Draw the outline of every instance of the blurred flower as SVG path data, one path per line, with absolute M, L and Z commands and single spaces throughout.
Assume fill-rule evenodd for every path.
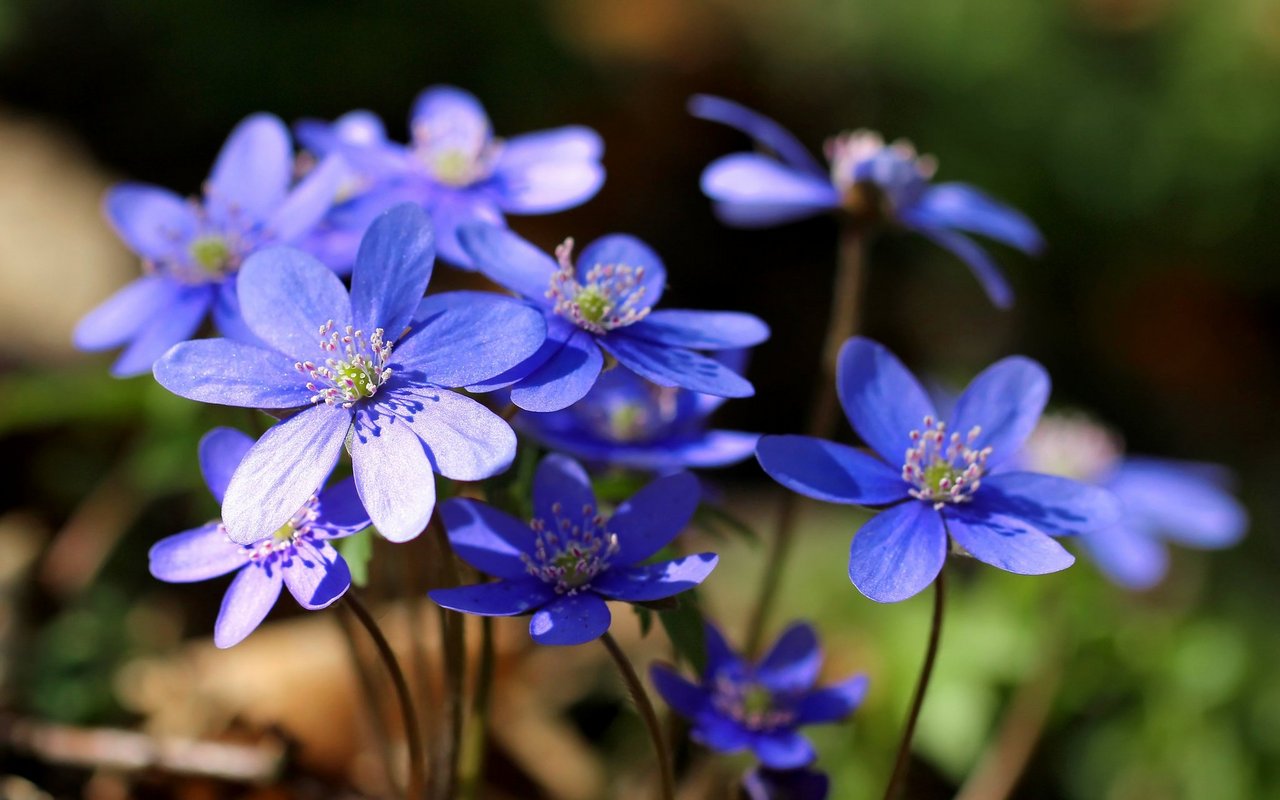
M 710 748 L 727 754 L 749 748 L 769 771 L 799 769 L 812 763 L 817 756 L 810 741 L 797 730 L 802 725 L 835 722 L 845 719 L 855 711 L 866 693 L 868 678 L 861 674 L 829 687 L 815 688 L 823 659 L 815 631 L 805 623 L 792 624 L 759 662 L 750 663 L 730 649 L 720 632 L 708 622 L 706 626 L 707 663 L 700 681 L 695 684 L 681 677 L 673 667 L 655 663 L 650 672 L 652 683 L 672 709 L 692 723 L 691 737 Z M 762 797 L 788 797 L 784 795 L 766 794 Z
M 497 283 L 526 298 L 547 318 L 548 338 L 539 353 L 480 389 L 511 387 L 511 402 L 525 410 L 539 412 L 560 411 L 582 398 L 594 384 L 604 363 L 601 347 L 622 364 L 654 383 L 725 397 L 746 397 L 754 393 L 752 384 L 724 365 L 695 351 L 731 349 L 754 346 L 768 338 L 768 326 L 756 316 L 747 313 L 682 310 L 652 310 L 662 296 L 667 274 L 659 256 L 635 237 L 619 234 L 604 236 L 585 247 L 574 265 L 571 238 L 557 248 L 554 259 L 507 229 L 483 224 L 464 225 L 460 239 L 479 270 Z
M 452 86 L 433 86 L 418 95 L 410 116 L 411 143 L 406 146 L 388 139 L 380 118 L 367 111 L 352 112 L 331 123 L 315 120 L 301 120 L 296 127 L 299 140 L 317 156 L 340 152 L 352 167 L 345 189 L 350 201 L 336 208 L 322 237 L 335 259 L 345 250 L 350 260 L 361 231 L 374 214 L 401 201 L 419 202 L 431 215 L 441 256 L 452 265 L 472 270 L 473 266 L 456 238 L 459 227 L 472 220 L 504 225 L 503 213 L 545 214 L 577 206 L 594 196 L 604 181 L 601 138 L 590 128 L 571 126 L 530 133 L 503 140 L 494 137 L 485 109 L 472 94 Z
M 792 770 L 774 770 L 757 767 L 744 776 L 743 785 L 747 800 L 826 800 L 830 790 L 830 781 L 827 775 L 819 771 L 805 768 Z
M 435 503 L 433 470 L 454 480 L 477 481 L 506 469 L 515 455 L 516 439 L 507 423 L 475 401 L 449 390 L 501 373 L 537 350 L 546 335 L 541 315 L 516 300 L 487 293 L 447 293 L 422 299 L 432 271 L 434 249 L 430 223 L 422 209 L 408 203 L 384 213 L 371 225 L 361 245 L 349 294 L 338 277 L 304 252 L 278 247 L 250 257 L 239 278 L 245 321 L 262 345 L 223 339 L 197 340 L 176 345 L 155 366 L 157 381 L 178 395 L 203 402 L 263 409 L 305 409 L 271 428 L 252 448 L 230 482 L 223 504 L 223 520 L 233 541 L 250 544 L 283 525 L 329 473 L 345 445 L 351 455 L 358 492 L 379 532 L 395 542 L 412 538 L 425 527 Z
M 1123 455 L 1119 438 L 1098 423 L 1081 414 L 1046 415 L 1027 440 L 1021 459 L 1030 469 L 1060 475 L 1105 487 L 1118 496 L 1123 510 L 1119 522 L 1108 527 L 1082 532 L 1079 537 L 1087 552 L 1108 577 L 1124 587 L 1137 590 L 1151 588 L 1168 572 L 1168 554 L 1164 541 L 1195 548 L 1211 549 L 1232 546 L 1243 536 L 1248 524 L 1247 513 L 1226 487 L 1230 480 L 1225 468 L 1213 464 Z
M 220 648 L 232 647 L 254 631 L 276 602 L 283 584 L 303 607 L 312 610 L 326 607 L 344 595 L 351 583 L 348 565 L 328 541 L 355 534 L 369 525 L 368 516 L 360 502 L 352 479 L 346 479 L 308 499 L 276 532 L 248 545 L 232 542 L 221 522 L 213 522 L 160 540 L 149 551 L 151 575 L 168 582 L 181 583 L 206 580 L 239 570 L 226 593 L 215 625 L 214 642 Z M 209 490 L 221 502 L 232 475 L 253 444 L 252 437 L 231 428 L 215 428 L 201 439 L 199 451 L 201 468 Z
M 641 603 L 666 599 L 699 585 L 716 566 L 717 555 L 706 553 L 655 563 L 643 563 L 660 551 L 688 524 L 698 504 L 700 490 L 696 479 L 686 471 L 656 479 L 622 504 L 608 520 L 600 512 L 587 475 L 576 461 L 554 453 L 540 462 L 533 481 L 534 518 L 528 525 L 485 504 L 467 499 L 452 499 L 441 505 L 441 517 L 456 555 L 477 569 L 500 579 L 494 582 L 430 591 L 430 597 L 441 606 L 465 613 L 489 616 L 513 616 L 532 612 L 530 635 L 540 644 L 577 645 L 598 638 L 608 630 L 612 619 L 605 600 Z
M 291 190 L 293 155 L 288 129 L 277 117 L 257 113 L 239 124 L 227 140 L 204 187 L 203 201 L 187 201 L 166 189 L 144 184 L 123 183 L 108 191 L 104 203 L 105 216 L 122 240 L 144 260 L 144 274 L 81 319 L 74 333 L 75 346 L 92 352 L 127 345 L 111 373 L 122 378 L 143 373 L 170 347 L 193 336 L 210 313 L 223 336 L 252 339 L 240 315 L 235 276 L 245 258 L 267 245 L 297 243 L 321 220 L 330 205 L 343 169 L 337 159 L 327 159 Z
M 1119 516 L 1119 503 L 1111 492 L 1065 478 L 1029 472 L 1000 470 L 1018 454 L 1040 417 L 1049 393 L 1049 377 L 1038 363 L 1022 357 L 1009 357 L 987 368 L 973 380 L 956 402 L 950 426 L 938 418 L 931 400 L 911 373 L 884 346 L 859 336 L 846 342 L 838 357 L 837 384 L 840 400 L 852 427 L 880 458 L 847 446 L 805 436 L 764 436 L 757 445 L 757 457 L 767 473 L 791 490 L 829 502 L 890 507 L 866 523 L 852 540 L 849 578 L 863 594 L 879 602 L 895 602 L 913 596 L 934 581 L 946 558 L 949 537 L 960 551 L 1008 572 L 1043 575 L 1072 565 L 1074 558 L 1050 536 L 1082 533 L 1111 525 Z
M 592 462 L 658 472 L 689 468 L 719 467 L 739 462 L 752 454 L 759 434 L 708 428 L 708 417 L 724 403 L 724 398 L 653 384 L 620 365 L 602 374 L 589 392 L 569 408 L 549 413 L 518 415 L 514 421 L 516 428 L 547 447 Z
M 716 214 L 727 224 L 740 227 L 771 226 L 841 209 L 868 223 L 887 220 L 922 235 L 956 255 L 969 266 L 994 304 L 1003 308 L 1013 304 L 1013 291 L 989 255 L 965 234 L 980 234 L 1030 254 L 1040 253 L 1045 243 L 1030 219 L 966 183 L 931 184 L 937 161 L 917 154 L 913 146 L 902 140 L 887 145 L 879 134 L 863 129 L 831 138 L 825 147 L 830 169 L 825 169 L 794 136 L 775 122 L 728 99 L 698 94 L 689 102 L 692 115 L 740 129 L 777 157 L 756 153 L 736 153 L 716 160 L 702 173 L 701 190 L 716 203 Z

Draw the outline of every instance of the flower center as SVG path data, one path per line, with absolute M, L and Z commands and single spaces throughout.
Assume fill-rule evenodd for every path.
M 937 162 L 933 157 L 919 154 L 909 141 L 899 140 L 887 145 L 880 134 L 866 129 L 841 134 L 826 141 L 825 152 L 829 161 L 832 182 L 841 192 L 847 209 L 854 214 L 892 216 L 895 211 L 911 201 L 936 172 Z
M 1024 446 L 1026 465 L 1031 470 L 1087 482 L 1098 481 L 1116 464 L 1123 454 L 1123 444 L 1119 436 L 1112 430 L 1081 413 L 1044 415 Z
M 619 551 L 617 535 L 605 531 L 605 520 L 589 505 L 583 505 L 579 517 L 564 516 L 561 503 L 552 504 L 553 519 L 549 522 L 537 517 L 530 524 L 536 536 L 534 555 L 522 554 L 521 558 L 529 574 L 555 586 L 556 593 L 572 595 L 588 587 L 594 577 L 608 568 L 610 558 Z
M 712 697 L 713 708 L 747 728 L 756 731 L 773 729 L 793 724 L 797 715 L 776 697 L 769 689 L 752 681 L 735 680 L 725 676 L 717 676 Z
M 460 127 L 456 129 L 442 128 L 434 131 L 425 126 L 420 126 L 414 130 L 414 154 L 434 180 L 445 185 L 459 188 L 471 185 L 488 177 L 492 172 L 497 156 L 501 149 L 501 142 L 490 137 L 484 128 Z
M 253 544 L 244 546 L 250 553 L 251 560 L 257 562 L 265 560 L 276 554 L 292 550 L 298 540 L 311 534 L 311 527 L 318 517 L 318 497 L 314 495 L 287 522 L 269 536 Z
M 947 504 L 968 502 L 979 487 L 986 470 L 986 462 L 992 451 L 991 447 L 976 449 L 972 447 L 981 433 L 980 426 L 974 426 L 964 438 L 958 433 L 946 434 L 946 422 L 936 421 L 931 415 L 923 419 L 923 430 L 912 430 L 909 435 L 913 444 L 906 452 L 902 473 L 902 479 L 914 487 L 908 493 L 919 500 L 933 502 L 936 510 Z
M 393 347 L 385 338 L 384 329 L 378 328 L 366 339 L 364 332 L 349 325 L 341 332 L 337 331 L 333 320 L 329 320 L 319 331 L 321 349 L 336 355 L 319 364 L 309 361 L 295 363 L 295 369 L 309 377 L 306 387 L 315 394 L 309 400 L 313 403 L 323 402 L 329 405 L 340 405 L 349 409 L 356 401 L 374 396 L 378 390 L 394 374 L 388 365 Z
M 193 239 L 188 246 L 187 252 L 191 262 L 195 269 L 194 280 L 201 281 L 219 279 L 236 269 L 239 265 L 240 258 L 230 242 L 225 236 L 217 234 L 206 234 Z
M 635 323 L 649 314 L 650 307 L 641 305 L 646 288 L 643 283 L 645 267 L 620 264 L 595 264 L 586 274 L 583 282 L 579 282 L 572 260 L 573 238 L 568 238 L 554 251 L 560 268 L 552 274 L 546 296 L 554 302 L 554 311 L 581 328 L 599 334 Z

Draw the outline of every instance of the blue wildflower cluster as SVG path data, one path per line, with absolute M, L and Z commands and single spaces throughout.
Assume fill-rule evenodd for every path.
M 111 188 L 103 205 L 110 225 L 142 261 L 143 274 L 80 321 L 74 340 L 84 350 L 124 349 L 111 371 L 121 377 L 148 372 L 175 395 L 205 403 L 266 411 L 275 422 L 259 437 L 217 427 L 200 442 L 199 462 L 221 518 L 158 541 L 150 552 L 150 572 L 165 582 L 192 582 L 234 573 L 214 626 L 215 644 L 234 646 L 261 624 L 285 586 L 304 609 L 325 609 L 351 592 L 352 571 L 331 542 L 372 527 L 390 542 L 403 543 L 438 525 L 451 553 L 483 577 L 429 592 L 443 609 L 489 617 L 529 616 L 529 635 L 540 645 L 578 645 L 609 636 L 612 602 L 664 614 L 709 577 L 720 559 L 712 552 L 686 555 L 680 538 L 703 501 L 702 483 L 686 470 L 727 466 L 755 456 L 765 473 L 793 492 L 827 502 L 872 508 L 875 514 L 851 538 L 847 576 L 860 593 L 882 604 L 908 599 L 940 580 L 948 558 L 972 559 L 1023 576 L 1059 572 L 1075 561 L 1061 540 L 1075 538 L 1106 573 L 1130 589 L 1152 586 L 1166 571 L 1164 541 L 1218 548 L 1239 540 L 1248 522 L 1217 467 L 1121 455 L 1117 437 L 1080 416 L 1042 416 L 1050 393 L 1045 369 L 1027 357 L 1007 357 L 984 371 L 942 412 L 904 365 L 884 346 L 847 330 L 831 386 L 861 446 L 812 435 L 766 435 L 709 428 L 708 419 L 726 400 L 755 393 L 743 372 L 748 351 L 770 338 L 767 324 L 749 312 L 660 308 L 668 269 L 656 251 L 630 234 L 607 234 L 576 250 L 570 237 L 548 254 L 507 227 L 506 215 L 553 213 L 588 201 L 604 183 L 601 137 L 580 125 L 498 139 L 479 100 L 461 89 L 427 88 L 412 105 L 409 143 L 389 140 L 381 120 L 367 110 L 296 124 L 299 154 L 283 121 L 256 114 L 235 127 L 197 199 L 139 183 Z M 920 234 L 954 253 L 972 270 L 995 305 L 1009 306 L 1013 291 L 973 233 L 1034 255 L 1044 247 L 1039 231 L 1025 216 L 963 183 L 933 183 L 936 162 L 864 130 L 831 139 L 825 168 L 778 123 L 723 98 L 698 96 L 692 114 L 742 130 L 767 152 L 727 155 L 706 168 L 701 186 L 727 224 L 755 228 L 833 212 L 862 232 L 887 223 Z M 819 686 L 822 656 L 814 628 L 797 622 L 762 657 L 734 651 L 716 626 L 699 621 L 706 663 L 693 682 L 666 664 L 651 667 L 652 684 L 705 748 L 724 753 L 750 751 L 758 763 L 741 780 L 750 798 L 825 798 L 831 786 L 800 726 L 848 719 L 869 689 L 866 675 Z M 532 473 L 525 518 L 489 501 L 484 482 L 511 468 L 520 446 L 549 450 Z M 625 500 L 601 500 L 580 460 L 597 469 L 632 469 L 655 477 Z M 428 292 L 437 258 L 492 281 L 496 291 Z M 439 475 L 453 496 L 437 504 Z

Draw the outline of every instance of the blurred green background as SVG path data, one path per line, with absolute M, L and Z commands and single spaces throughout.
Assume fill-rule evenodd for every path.
M 762 232 L 723 229 L 696 188 L 700 169 L 714 157 L 746 146 L 740 134 L 688 117 L 683 104 L 694 91 L 725 95 L 775 117 L 813 147 L 840 130 L 871 126 L 939 157 L 939 179 L 970 181 L 1030 214 L 1051 244 L 1042 260 L 997 253 L 1019 293 L 1013 312 L 995 313 L 953 256 L 915 239 L 886 234 L 873 245 L 865 331 L 940 380 L 959 384 L 991 360 L 1014 351 L 1040 359 L 1055 378 L 1054 403 L 1085 408 L 1121 430 L 1131 451 L 1230 464 L 1254 520 L 1247 541 L 1228 553 L 1178 553 L 1166 583 L 1138 597 L 1111 588 L 1088 563 L 1035 582 L 984 570 L 960 570 L 936 679 L 921 725 L 912 798 L 952 797 L 1020 682 L 1037 674 L 1051 685 L 1048 724 L 1017 798 L 1229 800 L 1280 796 L 1280 640 L 1274 614 L 1280 599 L 1278 377 L 1280 270 L 1280 5 L 1271 0 L 966 0 L 957 2 L 700 0 L 417 3 L 3 0 L 0 17 L 0 432 L 10 465 L 0 486 L 0 709 L 66 723 L 136 725 L 141 711 L 121 699 L 119 669 L 141 654 L 161 654 L 209 631 L 223 586 L 165 587 L 146 575 L 147 546 L 214 513 L 198 479 L 194 443 L 213 424 L 256 425 L 249 416 L 174 400 L 145 379 L 112 381 L 105 358 L 72 353 L 69 326 L 137 269 L 97 216 L 96 202 L 110 180 L 134 178 L 194 193 L 227 131 L 249 112 L 268 109 L 287 120 L 371 108 L 403 139 L 409 102 L 427 84 L 455 82 L 482 97 L 500 135 L 571 123 L 590 124 L 605 137 L 608 179 L 597 199 L 574 211 L 511 223 L 542 246 L 622 229 L 649 241 L 668 261 L 671 306 L 747 309 L 768 319 L 775 333 L 751 363 L 758 397 L 725 406 L 724 426 L 778 433 L 801 430 L 822 336 L 834 255 L 835 223 L 820 219 Z M 872 672 L 873 694 L 854 725 L 819 732 L 821 767 L 835 773 L 839 798 L 873 796 L 882 784 L 923 646 L 929 599 L 878 608 L 849 587 L 842 570 L 855 512 L 813 506 L 784 590 L 786 614 L 813 618 L 829 638 L 833 670 Z M 738 632 L 763 549 L 733 541 L 708 588 L 708 604 Z M 768 519 L 755 490 L 770 485 L 752 463 L 715 475 L 748 518 Z M 86 774 L 60 775 L 24 756 L 16 771 L 73 793 Z M 648 752 L 638 743 L 609 762 L 641 770 Z

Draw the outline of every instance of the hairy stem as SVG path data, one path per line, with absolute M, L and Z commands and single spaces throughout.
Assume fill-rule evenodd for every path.
M 934 595 L 933 612 L 929 637 L 924 660 L 899 745 L 892 773 L 884 794 L 884 800 L 894 800 L 902 789 L 908 770 L 914 732 L 928 687 L 936 658 L 944 615 L 945 566 L 934 581 Z
M 495 655 L 492 617 L 481 617 L 481 650 L 471 708 L 471 721 L 463 741 L 460 761 L 459 794 L 465 800 L 478 800 L 484 782 L 483 775 L 487 746 L 487 723 L 495 664 Z
M 674 800 L 675 794 L 674 774 L 671 754 L 665 742 L 660 721 L 639 677 L 625 654 L 610 633 L 606 631 L 602 637 L 602 642 L 612 657 L 647 728 L 657 755 L 660 778 L 660 792 L 659 797 L 663 800 Z

